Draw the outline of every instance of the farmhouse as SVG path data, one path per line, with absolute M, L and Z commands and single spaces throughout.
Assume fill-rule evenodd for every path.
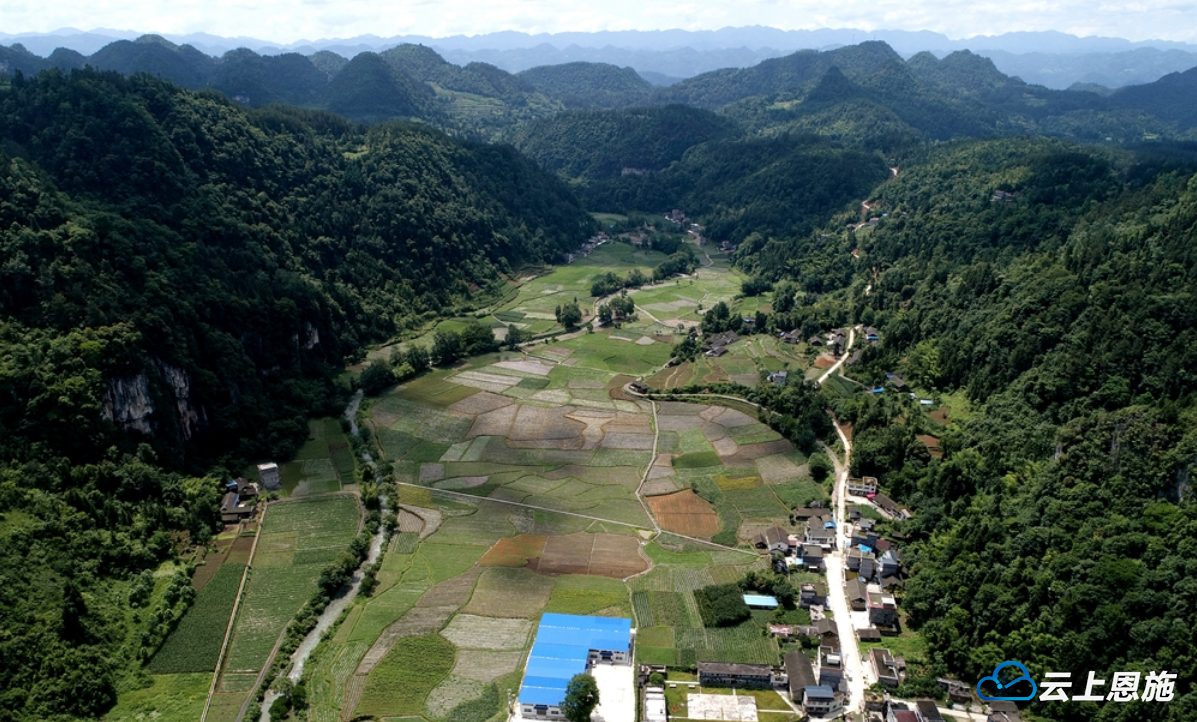
M 528 661 L 518 700 L 523 718 L 564 720 L 561 708 L 570 679 L 597 664 L 630 664 L 632 656 L 631 639 L 631 620 L 624 618 L 607 618 L 549 613 L 545 613 L 542 617 Z
M 848 601 L 851 607 L 855 611 L 865 611 L 867 608 L 867 598 L 864 586 L 858 579 L 849 579 L 846 584 L 846 592 Z
M 255 512 L 255 508 L 251 506 L 246 506 L 236 492 L 231 491 L 226 493 L 222 501 L 221 508 L 221 518 L 224 523 L 235 523 L 253 516 Z
M 889 686 L 895 687 L 899 685 L 901 680 L 897 663 L 891 653 L 886 648 L 873 648 L 870 653 L 872 665 L 880 683 Z
M 775 551 L 784 553 L 789 550 L 788 532 L 780 527 L 775 526 L 769 528 L 754 538 L 754 545 L 759 549 L 766 549 L 771 552 Z
M 789 693 L 792 700 L 800 705 L 804 703 L 806 688 L 816 686 L 816 680 L 810 658 L 798 651 L 788 652 L 784 657 L 784 664 L 787 676 Z
M 866 477 L 860 478 L 854 478 L 850 477 L 848 480 L 848 489 L 849 495 L 858 496 L 866 496 L 877 493 L 877 486 L 878 480 L 874 477 Z
M 262 487 L 269 491 L 278 491 L 282 489 L 282 485 L 278 465 L 272 462 L 263 464 L 257 466 L 259 477 Z
M 745 687 L 768 688 L 772 685 L 772 668 L 768 665 L 703 662 L 698 662 L 698 674 L 700 686 L 724 687 Z
M 870 624 L 880 627 L 891 627 L 895 625 L 897 620 L 897 609 L 895 600 L 892 594 L 879 591 L 869 591 L 867 595 L 868 599 L 867 604 Z
M 903 507 L 895 502 L 887 496 L 878 492 L 873 499 L 874 504 L 885 513 L 893 519 L 905 519 L 909 517 L 908 511 Z

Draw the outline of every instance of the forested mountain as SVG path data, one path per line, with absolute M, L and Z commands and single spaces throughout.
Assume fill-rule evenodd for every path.
M 911 624 L 927 641 L 934 664 L 917 683 L 935 689 L 935 674 L 977 680 L 1003 660 L 1018 659 L 1036 671 L 1071 671 L 1073 680 L 1125 670 L 1168 671 L 1178 674 L 1177 702 L 1154 706 L 1031 703 L 1036 720 L 1190 720 L 1197 711 L 1197 641 L 1187 631 L 1197 626 L 1197 573 L 1191 563 L 1197 526 L 1190 479 L 1197 456 L 1197 356 L 1194 352 L 1197 208 L 1197 164 L 1184 154 L 1100 150 L 1044 140 L 1004 139 L 927 146 L 903 159 L 901 175 L 882 184 L 870 195 L 867 226 L 858 212 L 844 212 L 821 233 L 743 244 L 736 254 L 745 270 L 795 281 L 808 292 L 844 292 L 855 322 L 881 327 L 884 344 L 869 349 L 850 375 L 866 383 L 884 383 L 887 372 L 898 373 L 925 394 L 958 393 L 972 404 L 948 431 L 916 430 L 909 419 L 922 415 L 903 394 L 828 399 L 841 421 L 853 423 L 853 474 L 874 475 L 916 514 L 901 529 L 911 537 L 906 559 L 912 570 L 902 599 Z M 916 433 L 942 433 L 943 460 L 929 458 Z
M 939 59 L 925 51 L 905 60 L 884 42 L 871 41 L 827 51 L 805 50 L 747 67 L 712 71 L 658 88 L 631 70 L 602 63 L 576 62 L 531 68 L 515 76 L 485 62 L 456 66 L 427 46 L 404 44 L 377 54 L 367 52 L 348 59 L 325 50 L 308 57 L 294 53 L 265 56 L 241 48 L 214 59 L 188 45 L 175 45 L 155 35 L 137 39 L 117 41 L 86 57 L 68 50 L 43 59 L 17 46 L 0 49 L 0 72 L 32 74 L 53 67 L 71 69 L 86 66 L 125 73 L 148 72 L 191 89 L 214 88 L 248 106 L 282 103 L 332 110 L 355 122 L 416 118 L 448 130 L 494 139 L 518 124 L 533 122 L 568 109 L 680 105 L 718 111 L 755 133 L 813 132 L 862 147 L 895 148 L 917 140 L 1033 134 L 1097 141 L 1135 142 L 1152 137 L 1187 138 L 1195 122 L 1187 100 L 1188 74 L 1174 74 L 1147 86 L 1125 88 L 1111 96 L 1082 90 L 1051 90 L 1001 73 L 989 59 L 964 50 Z
M 1172 73 L 1152 83 L 1120 89 L 1111 94 L 1110 99 L 1113 104 L 1128 109 L 1140 110 L 1170 123 L 1174 123 L 1179 130 L 1184 131 L 1197 127 L 1197 67 L 1181 73 Z
M 786 238 L 810 232 L 855 199 L 867 194 L 890 173 L 878 154 L 845 149 L 815 136 L 786 136 L 764 139 L 742 139 L 715 141 L 694 147 L 667 169 L 654 175 L 631 175 L 592 185 L 581 193 L 591 207 L 624 211 L 642 208 L 689 208 L 706 227 L 705 235 L 714 240 L 739 242 L 754 234 Z
M 652 108 L 590 112 L 568 112 L 519 126 L 505 138 L 518 149 L 547 168 L 573 179 L 594 180 L 619 177 L 624 172 L 643 175 L 657 172 L 679 159 L 688 148 L 707 141 L 737 133 L 734 124 L 710 112 L 682 106 L 669 106 L 662 108 Z
M 156 78 L 81 71 L 68 76 L 53 70 L 0 88 L 0 334 L 4 351 L 0 361 L 0 580 L 0 720 L 92 719 L 112 704 L 116 688 L 162 640 L 171 612 L 129 616 L 113 585 L 168 558 L 179 533 L 203 541 L 213 529 L 220 480 L 180 478 L 220 464 L 234 473 L 246 459 L 269 455 L 285 458 L 306 438 L 308 414 L 333 412 L 339 402 L 331 376 L 370 342 L 448 310 L 480 302 L 517 264 L 557 259 L 592 231 L 592 222 L 564 185 L 509 148 L 464 144 L 427 128 L 383 123 L 365 132 L 332 115 L 279 108 L 246 111 L 213 92 L 191 93 Z
M 569 108 L 619 108 L 642 104 L 647 101 L 655 87 L 630 67 L 620 67 L 603 63 L 574 62 L 557 65 L 540 66 L 517 73 L 519 77 L 547 96 L 561 101 Z

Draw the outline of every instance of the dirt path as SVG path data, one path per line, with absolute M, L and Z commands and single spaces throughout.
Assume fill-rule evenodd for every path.
M 249 572 L 251 568 L 269 504 L 263 508 L 262 516 L 259 520 L 254 540 L 239 586 L 234 606 L 231 613 L 219 654 L 218 659 L 201 718 L 201 722 L 205 722 L 217 686 L 220 678 L 220 672 L 235 623 L 244 592 Z

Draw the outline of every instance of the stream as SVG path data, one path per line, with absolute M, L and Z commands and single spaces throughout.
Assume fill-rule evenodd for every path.
M 367 557 L 360 567 L 353 573 L 350 583 L 331 601 L 319 617 L 315 627 L 303 640 L 291 658 L 291 666 L 287 676 L 294 683 L 298 683 L 302 677 L 306 662 L 320 641 L 323 635 L 357 596 L 363 577 L 362 569 L 367 565 L 376 563 L 381 555 L 385 532 L 381 525 L 373 539 Z M 360 390 L 355 393 L 345 411 L 353 436 L 359 436 L 355 416 L 363 396 Z M 270 722 L 270 706 L 278 696 L 274 691 L 268 690 L 263 698 L 261 716 L 259 722 Z M 362 457 L 370 465 L 375 467 L 375 463 L 368 451 L 362 450 Z M 384 516 L 387 510 L 386 497 L 380 496 L 381 511 Z

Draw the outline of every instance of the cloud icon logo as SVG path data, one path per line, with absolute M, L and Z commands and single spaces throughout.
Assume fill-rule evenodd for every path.
M 1022 663 L 1015 661 L 1005 661 L 996 667 L 991 675 L 980 679 L 975 688 L 980 699 L 986 701 L 1025 701 L 1033 699 L 1038 691 L 1037 685 L 1031 678 L 1029 670 Z M 1008 692 L 1015 685 L 1024 681 L 1030 685 L 1030 692 L 1024 695 L 1018 696 L 1011 694 L 989 696 L 982 692 L 981 688 L 984 683 L 989 682 L 1000 692 Z M 1001 671 L 1006 668 L 1012 668 L 1020 674 L 1009 682 L 1002 682 L 1000 678 Z

